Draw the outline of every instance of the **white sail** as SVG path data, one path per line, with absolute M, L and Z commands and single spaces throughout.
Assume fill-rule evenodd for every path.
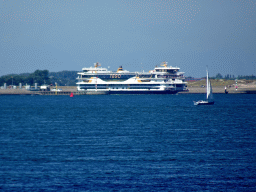
M 209 82 L 209 93 L 208 98 L 209 100 L 213 100 L 212 86 L 211 85 L 210 80 Z
M 209 80 L 209 75 L 207 70 L 207 84 L 206 82 L 207 88 L 207 95 L 206 96 L 207 100 L 212 100 L 213 98 L 212 89 L 211 84 Z
M 209 85 L 208 74 L 208 70 L 207 72 L 206 85 L 206 90 L 207 92 L 206 97 L 207 101 L 210 93 L 209 87 L 210 89 Z

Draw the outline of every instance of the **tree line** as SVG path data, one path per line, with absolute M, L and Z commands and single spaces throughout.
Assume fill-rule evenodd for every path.
M 228 74 L 223 77 L 219 72 L 215 77 L 211 77 L 211 79 L 221 79 L 232 80 L 239 79 L 252 80 L 256 80 L 256 76 L 252 75 L 246 75 L 242 76 L 244 75 L 239 75 L 236 77 L 233 75 Z
M 76 84 L 77 71 L 68 71 L 54 72 L 50 72 L 47 70 L 37 70 L 33 73 L 11 74 L 2 76 L 0 78 L 0 86 L 3 86 L 5 82 L 8 85 L 14 85 L 18 86 L 20 82 L 24 85 L 26 84 L 30 85 L 34 85 L 36 82 L 38 86 L 45 84 L 50 85 L 55 85 L 56 82 L 59 86 L 66 86 L 64 85 L 71 86 L 75 86 Z

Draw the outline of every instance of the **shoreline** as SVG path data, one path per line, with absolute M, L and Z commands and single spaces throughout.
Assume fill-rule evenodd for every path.
M 52 91 L 46 91 L 48 92 L 42 91 L 31 91 L 24 89 L 0 89 L 0 95 L 56 95 L 56 92 Z M 256 94 L 256 87 L 248 87 L 238 88 L 237 90 L 233 87 L 227 89 L 229 95 L 230 94 Z M 85 93 L 78 92 L 76 88 L 76 86 L 70 87 L 72 86 L 67 87 L 63 86 L 58 87 L 60 88 L 64 91 L 60 92 L 57 92 L 57 95 L 70 95 L 70 94 L 72 91 L 74 95 L 84 95 Z M 206 88 L 196 87 L 188 87 L 188 90 L 190 91 L 184 92 L 178 92 L 178 94 L 206 94 Z M 224 86 L 217 86 L 212 88 L 213 92 L 213 94 L 225 94 L 225 88 L 222 87 Z
M 226 89 L 228 93 L 227 94 L 251 94 L 256 94 L 256 88 L 239 88 L 236 90 L 233 86 L 232 88 L 228 88 Z M 206 94 L 206 88 L 196 87 L 188 87 L 189 91 L 187 92 L 179 92 L 179 94 Z M 226 88 L 222 87 L 217 86 L 219 87 L 212 87 L 213 94 L 226 94 L 224 89 Z

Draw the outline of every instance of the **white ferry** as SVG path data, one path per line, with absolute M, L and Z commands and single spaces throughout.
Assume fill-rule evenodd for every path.
M 160 67 L 156 67 L 152 70 L 148 72 L 130 72 L 123 69 L 121 65 L 116 72 L 109 71 L 108 69 L 100 67 L 101 65 L 95 62 L 94 67 L 87 68 L 83 68 L 78 74 L 77 91 L 96 92 L 106 92 L 109 94 L 173 94 L 178 92 L 187 91 L 186 81 L 184 82 L 185 77 L 183 76 L 184 72 L 179 72 L 180 68 L 176 67 L 167 66 L 167 62 L 163 62 Z

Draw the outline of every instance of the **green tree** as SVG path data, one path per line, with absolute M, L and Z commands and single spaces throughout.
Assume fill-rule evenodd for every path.
M 219 72 L 216 76 L 216 79 L 222 79 L 223 77 Z
M 29 75 L 26 79 L 26 83 L 27 83 L 31 85 L 35 83 L 38 83 L 36 84 L 41 85 L 45 83 L 48 84 L 49 82 L 49 71 L 47 70 L 36 70 L 35 72 Z

